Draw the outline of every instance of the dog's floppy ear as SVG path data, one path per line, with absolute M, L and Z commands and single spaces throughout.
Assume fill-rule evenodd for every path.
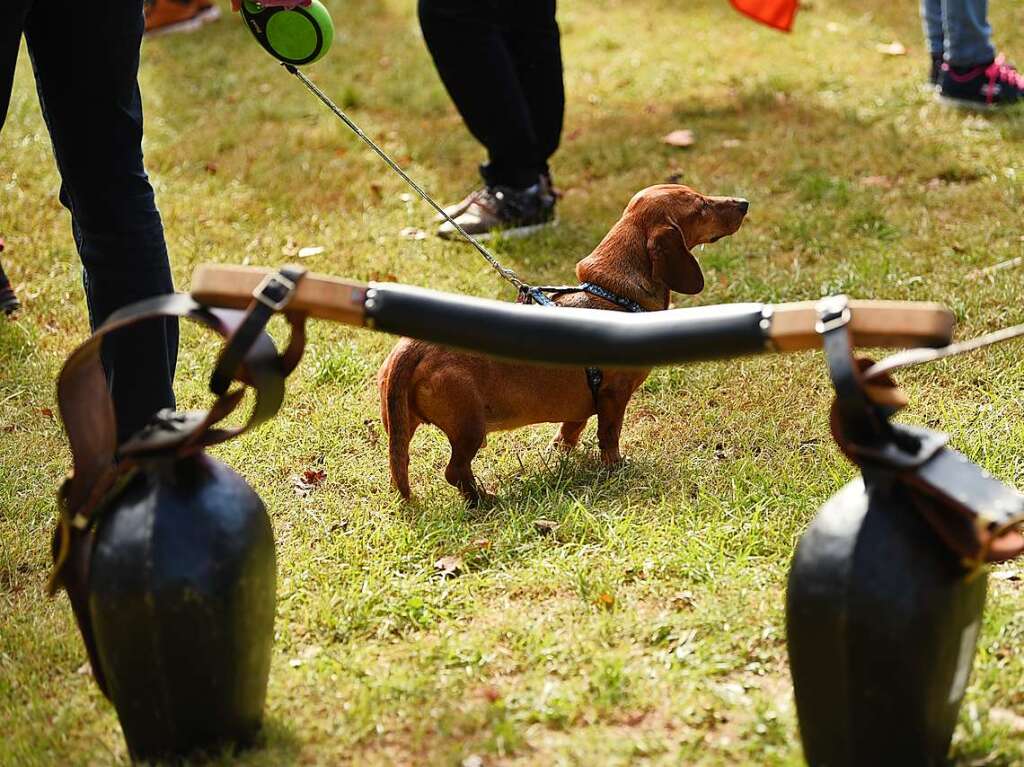
M 662 225 L 655 228 L 648 237 L 647 248 L 651 260 L 653 276 L 676 292 L 686 294 L 699 294 L 704 286 L 704 277 L 696 260 L 690 251 L 678 227 Z

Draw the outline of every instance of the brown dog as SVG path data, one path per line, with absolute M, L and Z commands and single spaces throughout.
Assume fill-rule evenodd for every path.
M 552 444 L 567 452 L 576 445 L 590 415 L 598 415 L 598 438 L 603 462 L 609 466 L 620 462 L 619 439 L 625 411 L 632 395 L 648 376 L 649 370 L 605 370 L 597 392 L 591 390 L 584 369 L 534 366 L 504 362 L 411 339 L 401 339 L 378 372 L 383 422 L 388 433 L 392 481 L 404 498 L 410 498 L 408 470 L 410 440 L 420 424 L 433 424 L 446 433 L 453 451 L 444 476 L 474 505 L 485 495 L 472 473 L 471 462 L 491 431 L 506 430 L 541 422 L 563 423 Z M 749 206 L 745 199 L 704 196 L 685 186 L 668 184 L 649 187 L 634 195 L 620 219 L 591 254 L 577 264 L 576 277 L 652 311 L 667 309 L 670 290 L 693 295 L 703 290 L 703 275 L 690 249 L 737 232 Z M 557 298 L 559 304 L 586 308 L 622 310 L 615 302 L 583 292 Z

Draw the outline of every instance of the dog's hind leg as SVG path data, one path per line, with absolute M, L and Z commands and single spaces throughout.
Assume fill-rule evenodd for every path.
M 457 488 L 466 499 L 471 507 L 476 507 L 482 500 L 486 500 L 490 497 L 478 484 L 473 474 L 471 462 L 486 440 L 486 434 L 482 421 L 475 421 L 461 423 L 457 432 L 447 433 L 452 451 L 451 458 L 445 472 L 445 477 L 448 482 Z
M 551 445 L 559 451 L 567 453 L 572 451 L 577 445 L 580 439 L 581 435 L 587 424 L 587 420 L 579 421 L 564 422 L 559 431 L 553 439 Z

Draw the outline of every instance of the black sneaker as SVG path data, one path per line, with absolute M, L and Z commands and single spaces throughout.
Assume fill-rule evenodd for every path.
M 479 239 L 487 239 L 496 232 L 512 237 L 524 236 L 553 223 L 556 197 L 546 176 L 542 176 L 537 183 L 521 191 L 503 186 L 488 186 L 472 194 L 462 202 L 445 210 L 458 210 L 453 218 L 465 231 Z M 438 229 L 438 235 L 447 239 L 454 239 L 461 236 L 450 222 L 444 221 Z
M 1005 60 L 1002 55 L 989 64 L 983 64 L 965 69 L 953 68 L 947 63 L 943 65 L 939 83 L 938 97 L 941 101 L 957 106 L 968 108 L 985 110 L 1022 102 L 1024 98 L 1024 76 Z

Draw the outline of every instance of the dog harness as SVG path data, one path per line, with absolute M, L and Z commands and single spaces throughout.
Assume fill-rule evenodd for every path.
M 559 306 L 548 294 L 556 296 L 577 292 L 584 292 L 613 303 L 625 310 L 632 313 L 642 313 L 648 311 L 637 302 L 619 295 L 598 285 L 589 282 L 585 282 L 577 286 L 552 286 L 532 287 L 524 286 L 520 290 L 520 294 L 517 303 L 534 303 L 545 306 Z M 600 388 L 603 382 L 603 371 L 597 367 L 590 366 L 585 369 L 587 383 L 592 395 L 596 410 L 598 406 L 598 397 Z

